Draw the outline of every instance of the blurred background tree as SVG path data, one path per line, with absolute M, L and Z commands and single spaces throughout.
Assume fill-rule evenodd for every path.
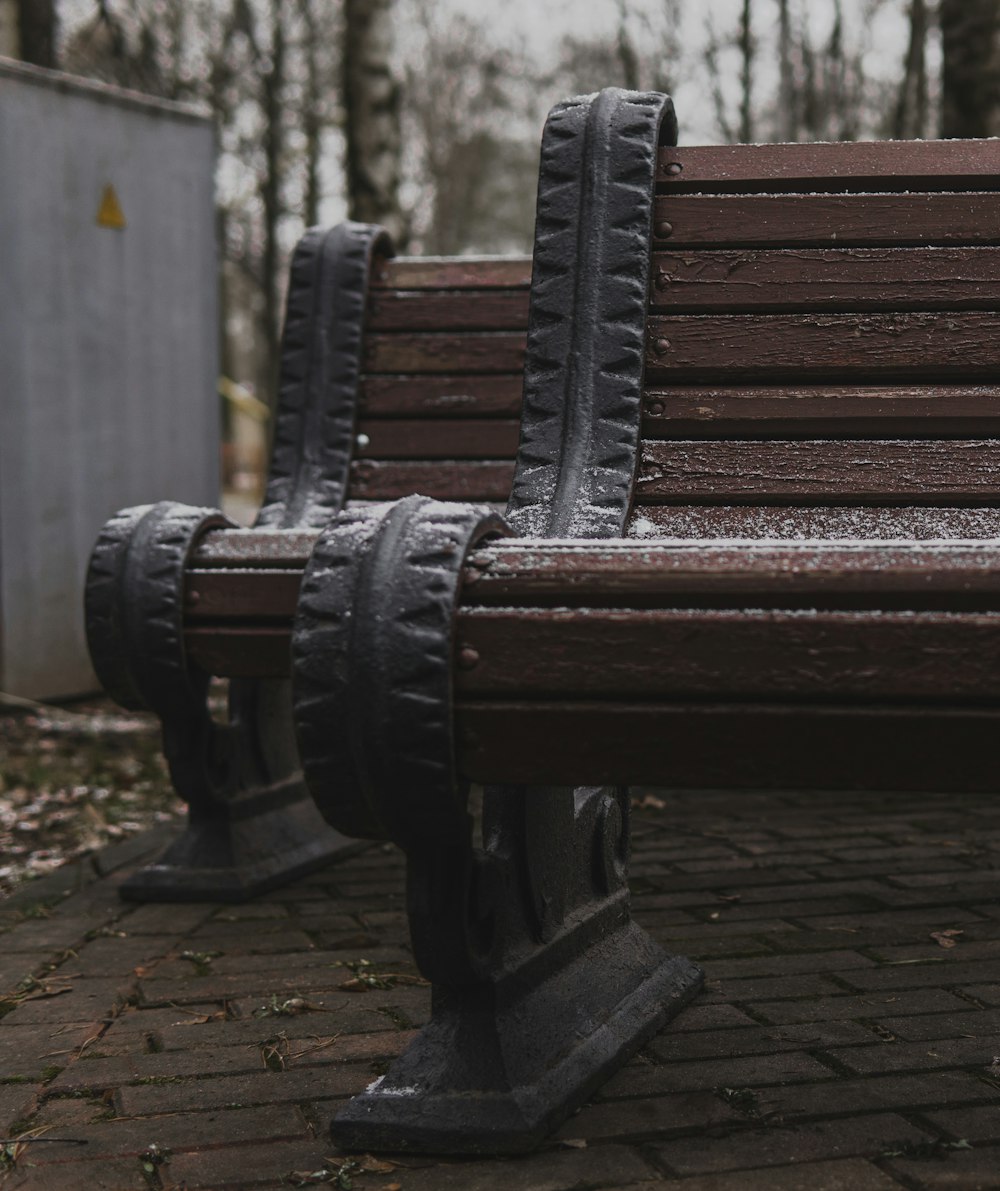
M 0 0 L 0 51 L 175 100 L 198 103 L 215 116 L 220 152 L 217 185 L 223 307 L 222 371 L 268 401 L 273 388 L 287 255 L 305 225 L 348 217 L 385 223 L 401 249 L 426 253 L 527 251 L 530 247 L 539 133 L 547 109 L 559 98 L 609 85 L 672 91 L 677 100 L 683 139 L 737 141 L 1000 135 L 1000 0 L 701 0 L 597 0 L 584 11 L 567 0 L 515 0 L 491 9 L 468 0 Z

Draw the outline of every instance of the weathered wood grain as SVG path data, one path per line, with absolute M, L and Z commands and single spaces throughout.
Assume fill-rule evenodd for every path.
M 384 290 L 372 292 L 369 301 L 367 326 L 370 331 L 468 331 L 525 330 L 527 326 L 529 297 L 527 288 L 516 289 L 470 290 Z
M 212 675 L 237 678 L 287 678 L 291 671 L 290 634 L 288 625 L 270 626 L 225 625 L 190 623 L 184 627 L 184 647 L 188 661 L 206 673 Z
M 1000 436 L 1000 386 L 969 384 L 854 386 L 791 384 L 784 386 L 747 386 L 741 387 L 695 386 L 646 389 L 643 402 L 643 434 L 645 438 L 755 437 L 945 437 Z
M 366 372 L 398 373 L 409 372 L 445 373 L 468 372 L 499 373 L 522 371 L 525 352 L 526 332 L 499 332 L 495 333 L 376 333 L 366 336 L 363 351 L 363 366 Z
M 545 699 L 588 698 L 661 699 L 716 698 L 840 700 L 995 699 L 1000 695 L 1000 613 L 889 612 L 736 610 L 559 608 L 460 609 L 455 630 L 465 659 L 475 658 L 454 672 L 456 697 Z
M 654 254 L 650 302 L 654 310 L 679 312 L 925 310 L 1000 309 L 1000 247 L 918 248 L 742 249 L 695 249 Z M 443 308 L 438 325 L 448 326 Z
M 634 509 L 625 533 L 630 539 L 645 541 L 656 538 L 673 538 L 686 540 L 719 539 L 775 539 L 791 542 L 810 539 L 874 541 L 1000 538 L 1000 507 L 937 507 L 901 506 L 859 507 L 772 505 L 755 506 L 747 505 L 644 505 Z
M 513 459 L 500 461 L 390 461 L 356 460 L 350 466 L 349 499 L 376 500 L 392 500 L 413 494 L 419 494 L 441 500 L 506 501 L 510 493 L 514 467 Z
M 811 440 L 643 442 L 636 494 L 639 503 L 793 503 L 1000 504 L 1000 439 L 976 440 Z
M 506 375 L 368 375 L 362 377 L 360 385 L 360 411 L 364 418 L 411 418 L 415 417 L 448 418 L 460 415 L 470 417 L 519 417 L 522 403 L 522 379 L 519 372 Z
M 657 189 L 666 192 L 715 191 L 823 191 L 1000 190 L 1000 140 L 875 142 L 664 147 L 659 150 Z
M 704 539 L 695 543 L 673 541 L 543 542 L 500 540 L 476 551 L 468 561 L 462 588 L 462 608 L 500 607 L 514 609 L 550 606 L 592 608 L 810 607 L 816 609 L 859 608 L 904 608 L 912 610 L 1000 611 L 1000 541 L 928 542 L 824 542 L 724 541 Z
M 475 781 L 486 783 L 610 784 L 629 783 L 691 788 L 746 788 L 977 791 L 996 793 L 995 740 L 1000 729 L 1000 711 L 989 709 L 956 709 L 952 707 L 816 707 L 799 703 L 713 705 L 648 703 L 467 701 L 456 706 L 456 753 L 459 770 Z
M 355 458 L 396 459 L 491 459 L 514 458 L 519 441 L 520 423 L 515 420 L 467 419 L 401 419 L 395 420 L 365 419 L 359 422 Z
M 526 286 L 531 282 L 531 260 L 530 256 L 486 257 L 467 256 L 454 258 L 438 257 L 402 257 L 378 261 L 371 280 L 372 289 L 474 289 Z
M 651 317 L 647 330 L 646 358 L 647 382 L 688 380 L 695 382 L 784 379 L 870 384 L 877 379 L 895 378 L 926 383 L 940 378 L 951 383 L 964 379 L 995 380 L 1000 369 L 1000 313 L 961 313 L 950 314 L 904 313 L 839 314 L 687 315 Z
M 653 247 L 707 247 L 780 246 L 791 247 L 822 246 L 1000 244 L 1000 192 L 957 193 L 841 194 L 659 195 L 656 200 L 653 227 Z

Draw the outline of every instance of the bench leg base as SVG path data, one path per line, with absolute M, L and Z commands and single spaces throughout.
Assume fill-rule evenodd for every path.
M 325 823 L 300 781 L 218 805 L 209 815 L 193 813 L 185 832 L 153 863 L 134 872 L 118 888 L 123 900 L 142 902 L 192 902 L 201 901 L 242 902 L 370 846 L 367 842 L 348 839 Z
M 348 1104 L 331 1124 L 331 1137 L 342 1149 L 453 1154 L 497 1154 L 521 1152 L 535 1147 L 590 1096 L 592 1092 L 696 995 L 704 981 L 701 970 L 683 957 L 668 956 L 639 928 L 631 923 L 567 958 L 558 940 L 523 968 L 483 988 L 455 992 L 436 989 L 433 1019 L 386 1074 Z

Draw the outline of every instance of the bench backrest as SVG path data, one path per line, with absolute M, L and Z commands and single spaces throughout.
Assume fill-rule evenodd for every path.
M 348 500 L 388 500 L 419 492 L 442 499 L 506 502 L 509 495 L 518 437 L 531 264 L 529 258 L 375 259 L 372 273 L 359 392 L 358 435 L 348 493 Z
M 914 537 L 999 534 L 1000 409 L 1000 140 L 662 148 L 659 160 L 640 465 L 629 536 L 732 537 Z M 966 511 L 943 518 L 934 509 L 958 506 Z

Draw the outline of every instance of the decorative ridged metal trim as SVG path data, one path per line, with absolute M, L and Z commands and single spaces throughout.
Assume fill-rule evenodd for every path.
M 167 502 L 123 510 L 105 524 L 92 553 L 85 586 L 85 610 L 88 645 L 96 674 L 108 693 L 121 705 L 135 709 L 152 709 L 163 717 L 189 716 L 202 706 L 207 676 L 191 674 L 186 665 L 183 643 L 183 581 L 186 562 L 195 543 L 207 529 L 234 525 L 219 511 Z
M 396 503 L 344 512 L 317 541 L 303 579 L 292 644 L 297 736 L 307 783 L 325 818 L 342 832 L 355 837 L 391 839 L 407 848 L 433 846 L 468 837 L 464 792 L 458 788 L 453 757 L 452 675 L 453 621 L 463 563 L 470 549 L 486 535 L 509 533 L 503 521 L 485 505 L 450 504 L 414 495 Z
M 370 270 L 374 256 L 391 257 L 394 251 L 387 232 L 375 225 L 347 222 L 330 229 L 312 228 L 303 235 L 294 252 L 291 267 L 280 366 L 278 407 L 275 419 L 271 462 L 264 504 L 256 520 L 257 526 L 279 528 L 320 528 L 342 507 L 346 496 L 355 437 L 357 401 Z
M 671 101 L 666 95 L 607 89 L 596 95 L 573 99 L 554 106 L 546 123 L 542 144 L 520 444 L 507 519 L 520 536 L 566 536 L 596 538 L 622 535 L 625 526 L 638 457 L 644 346 L 650 267 L 650 238 L 658 144 L 676 144 L 676 122 Z

